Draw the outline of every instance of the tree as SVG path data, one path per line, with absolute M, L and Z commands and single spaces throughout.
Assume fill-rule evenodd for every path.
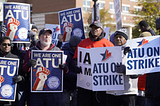
M 158 17 L 160 17 L 160 13 L 159 9 L 160 3 L 158 2 L 153 2 L 153 0 L 139 0 L 138 6 L 141 6 L 142 8 L 142 10 L 140 11 L 133 11 L 133 15 L 134 14 L 137 16 L 133 18 L 135 20 L 135 24 L 137 25 L 134 29 L 133 32 L 133 37 L 135 38 L 139 36 L 140 32 L 138 26 L 138 23 L 142 20 L 143 20 L 147 21 L 149 26 L 154 30 L 157 35 L 158 33 L 158 31 L 156 31 L 155 22 Z
M 100 16 L 100 21 L 102 24 L 103 28 L 106 27 L 113 27 L 113 25 L 111 23 L 113 22 L 113 18 L 112 20 L 111 15 L 108 11 L 109 10 L 104 9 L 100 9 L 102 10 L 99 10 Z M 90 12 L 88 12 L 88 16 L 87 21 L 89 25 L 93 22 L 92 21 L 92 13 Z M 86 32 L 89 32 L 89 27 L 88 25 L 88 28 L 86 28 L 88 31 Z M 85 34 L 88 35 L 88 33 Z

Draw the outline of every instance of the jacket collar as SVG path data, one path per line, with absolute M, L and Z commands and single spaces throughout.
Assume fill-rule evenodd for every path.
M 96 39 L 95 40 L 92 34 L 91 35 L 91 30 L 89 33 L 89 37 L 91 40 L 92 41 L 98 41 L 104 38 L 105 37 L 105 33 L 102 31 L 101 35 Z

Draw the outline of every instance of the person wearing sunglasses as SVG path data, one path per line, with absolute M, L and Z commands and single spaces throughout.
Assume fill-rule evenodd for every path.
M 16 58 L 20 59 L 18 56 L 11 53 L 11 42 L 10 38 L 6 36 L 2 36 L 1 38 L 0 36 L 0 57 L 12 58 Z M 8 101 L 10 102 L 6 101 L 0 101 L 0 106 L 5 106 L 3 105 L 12 106 L 17 106 L 19 103 L 17 95 L 16 98 L 15 102 Z M 13 77 L 13 81 L 19 85 L 18 81 L 19 82 L 24 81 L 24 77 L 20 75 L 17 75 Z M 19 68 L 21 66 L 20 64 Z

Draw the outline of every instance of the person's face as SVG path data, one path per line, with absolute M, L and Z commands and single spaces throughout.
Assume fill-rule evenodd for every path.
M 6 41 L 5 39 L 3 43 L 2 41 L 2 44 L 0 46 L 1 51 L 5 54 L 9 52 L 10 52 L 11 48 L 11 44 L 10 40 L 6 39 Z
M 125 44 L 127 40 L 122 36 L 120 35 L 115 35 L 114 40 L 116 46 L 121 46 Z
M 101 35 L 102 31 L 102 29 L 98 27 L 94 26 L 92 26 L 91 29 L 91 33 L 94 37 L 96 39 Z
M 36 33 L 36 37 L 38 40 L 38 30 L 36 28 L 31 30 Z
M 40 37 L 39 35 L 39 38 L 41 45 L 46 46 L 50 45 L 51 43 L 52 38 L 51 37 L 51 33 L 50 35 L 49 31 L 46 31 L 43 35 L 42 33 Z

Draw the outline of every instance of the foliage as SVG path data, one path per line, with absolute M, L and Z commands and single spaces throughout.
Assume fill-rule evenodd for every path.
M 138 36 L 141 32 L 139 31 L 138 24 L 141 20 L 143 20 L 147 21 L 149 26 L 154 30 L 156 34 L 158 34 L 158 30 L 157 32 L 156 29 L 155 22 L 158 17 L 160 17 L 160 10 L 159 12 L 160 7 L 159 9 L 160 3 L 158 2 L 153 2 L 153 0 L 139 0 L 138 6 L 141 6 L 142 8 L 142 10 L 140 11 L 135 11 L 137 10 L 132 11 L 134 15 L 135 13 L 136 17 L 132 18 L 135 20 L 135 24 L 138 25 L 134 28 L 133 32 L 133 36 L 134 38 L 138 37 L 137 34 Z
M 101 9 L 100 11 L 99 9 L 100 19 L 101 24 L 102 22 L 103 27 L 109 27 L 113 25 L 109 24 L 114 20 L 110 17 L 112 15 L 108 12 L 109 11 L 105 9 Z M 92 22 L 92 14 L 91 13 L 89 14 L 88 23 L 91 24 Z

